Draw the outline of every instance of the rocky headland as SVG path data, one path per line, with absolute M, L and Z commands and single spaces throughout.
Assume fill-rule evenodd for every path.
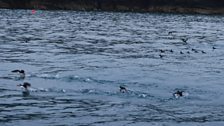
M 0 0 L 0 8 L 13 9 L 32 9 L 53 10 L 72 10 L 93 11 L 116 11 L 141 12 L 155 12 L 176 13 L 188 13 L 195 14 L 193 13 L 208 14 L 224 14 L 224 0 Z

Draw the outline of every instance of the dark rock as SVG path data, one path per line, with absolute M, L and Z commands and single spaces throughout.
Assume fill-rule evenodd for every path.
M 84 10 L 91 11 L 95 10 L 110 11 L 125 11 L 146 12 L 161 12 L 182 13 L 191 13 L 212 14 L 224 14 L 224 1 L 218 0 L 0 0 L 0 8 L 19 9 L 35 9 L 62 10 Z

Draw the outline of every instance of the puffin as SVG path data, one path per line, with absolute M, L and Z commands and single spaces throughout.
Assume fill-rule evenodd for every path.
M 23 70 L 14 70 L 10 72 L 14 73 L 18 73 L 21 79 L 25 79 L 25 71 Z
M 18 84 L 17 86 L 21 87 L 23 91 L 22 90 L 22 94 L 25 96 L 28 96 L 30 93 L 29 87 L 31 87 L 31 84 L 27 82 L 22 83 L 24 84 Z
M 174 91 L 173 96 L 176 98 L 183 97 L 184 95 L 184 91 L 179 91 L 179 90 L 175 92 Z
M 120 92 L 123 93 L 127 92 L 127 90 L 124 86 L 120 86 Z

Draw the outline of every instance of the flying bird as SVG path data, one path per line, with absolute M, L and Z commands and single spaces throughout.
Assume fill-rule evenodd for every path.
M 120 86 L 120 92 L 123 93 L 127 92 L 127 90 L 124 86 Z
M 14 73 L 18 73 L 21 79 L 25 79 L 25 71 L 23 70 L 14 70 L 10 72 Z
M 24 84 L 20 84 L 16 85 L 22 88 L 22 92 L 24 96 L 28 96 L 30 94 L 29 87 L 31 87 L 31 84 L 27 82 L 22 83 Z

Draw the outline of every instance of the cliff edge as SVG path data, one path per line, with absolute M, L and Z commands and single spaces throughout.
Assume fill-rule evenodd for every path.
M 155 12 L 176 13 L 190 13 L 211 14 L 224 14 L 224 0 L 0 0 L 0 8 L 15 9 L 32 9 L 53 10 L 81 10 L 90 11 L 94 10 L 111 11 L 123 11 L 144 12 Z

